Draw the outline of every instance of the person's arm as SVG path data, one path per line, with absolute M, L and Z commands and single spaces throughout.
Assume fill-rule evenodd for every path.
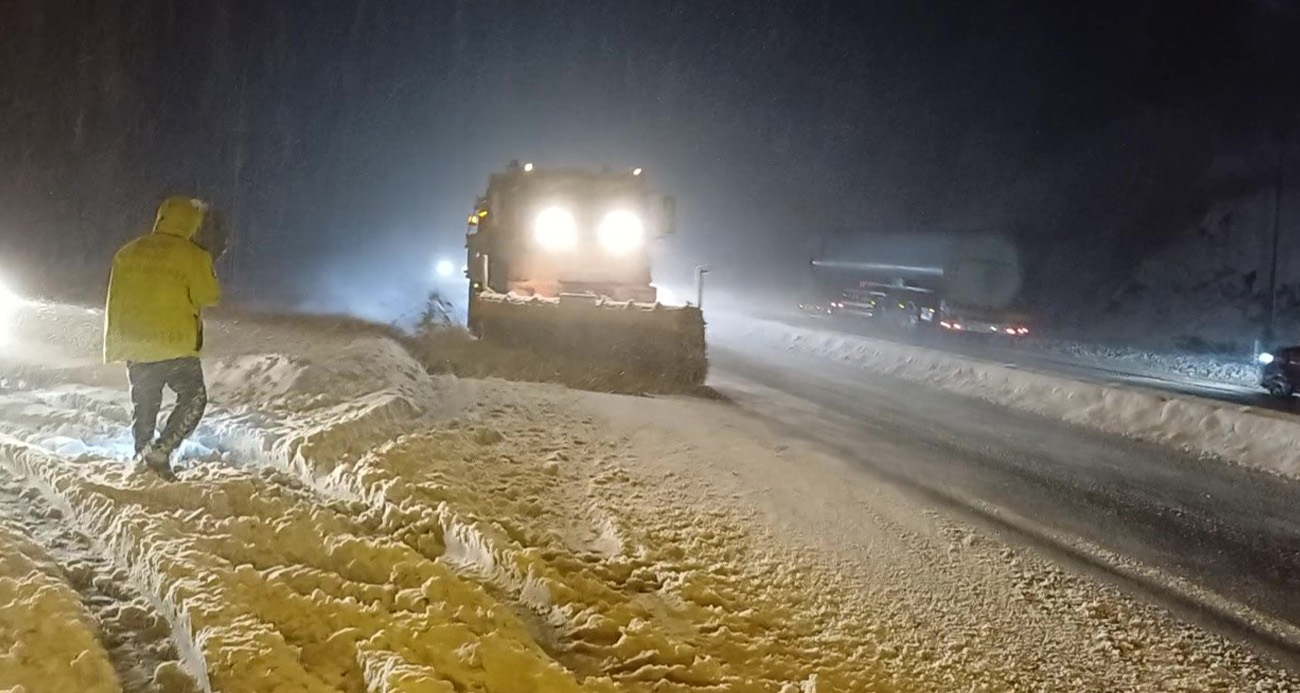
M 211 256 L 208 252 L 200 250 L 196 255 L 195 266 L 192 271 L 189 283 L 189 293 L 191 302 L 196 308 L 200 309 L 216 305 L 220 299 L 220 287 L 214 270 Z

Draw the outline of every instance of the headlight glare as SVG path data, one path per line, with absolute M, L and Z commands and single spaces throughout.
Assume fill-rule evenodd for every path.
M 534 238 L 543 247 L 548 250 L 570 250 L 576 245 L 577 237 L 577 231 L 575 219 L 571 213 L 561 207 L 550 207 L 538 214 L 534 224 Z
M 24 303 L 23 299 L 9 291 L 6 286 L 0 283 L 0 344 L 8 343 L 13 328 L 12 319 Z
M 615 210 L 607 214 L 602 221 L 598 229 L 598 236 L 601 244 L 607 252 L 618 255 L 630 254 L 640 248 L 644 241 L 644 224 L 637 214 L 624 210 Z

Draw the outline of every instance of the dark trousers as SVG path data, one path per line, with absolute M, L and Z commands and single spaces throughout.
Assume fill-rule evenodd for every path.
M 158 362 L 127 362 L 133 412 L 133 430 L 137 455 L 151 444 L 157 449 L 169 454 L 175 451 L 184 439 L 195 431 L 206 408 L 207 394 L 200 360 L 194 356 Z M 164 388 L 169 387 L 177 396 L 176 405 L 169 415 L 161 436 L 155 441 L 154 436 Z

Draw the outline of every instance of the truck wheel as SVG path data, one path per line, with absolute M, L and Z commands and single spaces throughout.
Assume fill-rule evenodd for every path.
M 1282 399 L 1290 399 L 1294 393 L 1294 387 L 1288 382 L 1280 380 L 1275 380 L 1268 383 L 1267 388 L 1268 392 L 1273 396 Z

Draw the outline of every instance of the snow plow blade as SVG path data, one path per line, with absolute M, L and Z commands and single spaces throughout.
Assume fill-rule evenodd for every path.
M 620 302 L 584 295 L 563 295 L 557 299 L 483 293 L 474 298 L 471 308 L 471 328 L 483 342 L 520 351 L 557 371 L 568 371 L 561 380 L 572 383 L 576 374 L 580 386 L 619 390 L 686 390 L 703 385 L 708 369 L 702 312 L 696 307 L 669 307 L 654 303 Z

